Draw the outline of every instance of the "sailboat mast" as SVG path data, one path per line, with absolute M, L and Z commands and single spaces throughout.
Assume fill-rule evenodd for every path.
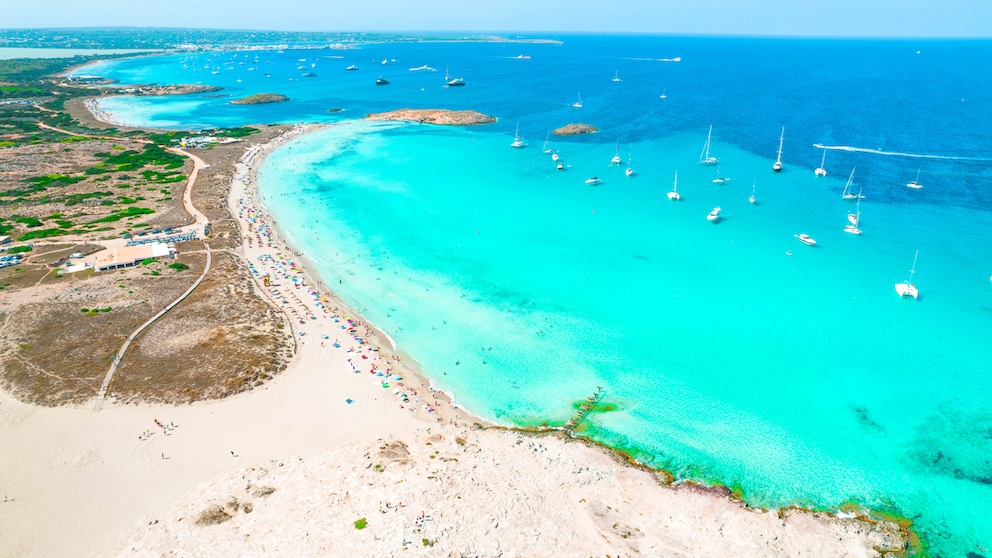
M 915 273 L 915 266 L 917 262 L 918 256 L 919 251 L 917 249 L 916 252 L 914 256 L 914 260 L 913 265 L 910 271 L 909 282 L 910 283 L 912 283 L 912 280 Z
M 782 131 L 780 138 L 780 144 L 778 150 L 777 162 L 781 163 L 781 157 L 784 139 L 784 128 L 783 126 Z

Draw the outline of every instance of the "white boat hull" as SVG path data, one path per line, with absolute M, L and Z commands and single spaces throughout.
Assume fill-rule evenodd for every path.
M 895 289 L 898 294 L 903 297 L 912 297 L 914 300 L 918 298 L 919 295 L 917 287 L 913 284 L 905 282 L 895 284 Z

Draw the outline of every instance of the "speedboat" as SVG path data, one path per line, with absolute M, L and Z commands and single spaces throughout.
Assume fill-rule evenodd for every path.
M 598 179 L 600 178 L 594 176 L 589 178 L 585 180 L 585 184 L 590 185 L 598 185 L 602 183 L 601 179 Z
M 357 66 L 353 64 L 351 65 L 349 65 L 346 69 L 346 71 L 358 71 L 360 68 Z
M 793 235 L 801 242 L 809 246 L 815 246 L 817 241 L 808 235 L 809 234 L 802 233 L 801 234 Z
M 721 208 L 718 206 L 713 209 L 705 218 L 709 221 L 715 223 L 720 219 Z
M 554 161 L 559 161 L 560 158 L 557 152 L 553 152 L 551 155 L 551 159 Z
M 388 85 L 390 82 L 381 76 L 375 81 L 376 85 Z
M 559 161 L 556 168 L 559 170 L 564 170 L 565 168 L 564 164 L 560 162 Z

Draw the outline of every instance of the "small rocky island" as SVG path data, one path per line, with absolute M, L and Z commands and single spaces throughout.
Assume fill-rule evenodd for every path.
M 595 127 L 587 124 L 577 123 L 573 123 L 553 130 L 552 133 L 557 136 L 567 136 L 598 132 L 599 130 Z
M 410 121 L 440 125 L 459 126 L 479 125 L 496 122 L 496 118 L 473 110 L 462 110 L 458 111 L 443 109 L 401 109 L 393 111 L 379 113 L 367 114 L 367 118 L 371 120 L 397 120 Z
M 289 97 L 279 94 L 264 93 L 266 94 L 256 94 L 244 98 L 233 100 L 229 103 L 236 105 L 249 105 L 275 103 L 289 101 Z

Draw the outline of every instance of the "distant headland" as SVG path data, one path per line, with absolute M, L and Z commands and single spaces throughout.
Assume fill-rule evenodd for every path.
M 598 128 L 591 125 L 579 123 L 573 123 L 553 130 L 552 133 L 557 136 L 567 136 L 598 132 Z
M 275 103 L 289 101 L 289 98 L 280 94 L 262 93 L 264 94 L 257 94 L 239 99 L 233 100 L 229 104 L 242 105 L 249 105 Z
M 371 120 L 400 120 L 451 126 L 463 126 L 487 124 L 495 122 L 497 118 L 472 110 L 422 109 L 401 109 L 387 112 L 367 114 L 366 117 Z

